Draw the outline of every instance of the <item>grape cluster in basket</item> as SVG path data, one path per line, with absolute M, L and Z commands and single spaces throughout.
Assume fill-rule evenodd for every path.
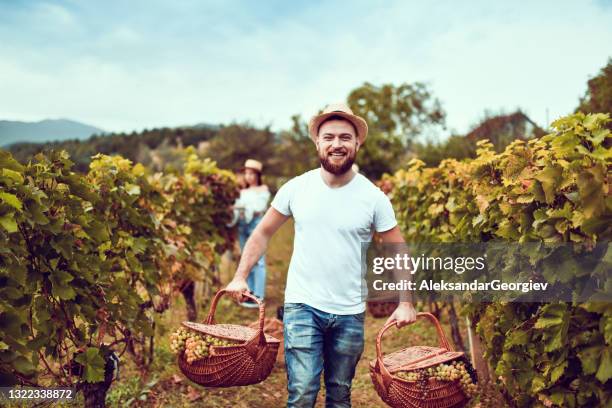
M 203 334 L 195 331 L 191 331 L 180 326 L 170 337 L 171 343 L 170 345 L 172 352 L 176 354 L 185 353 L 185 357 L 188 363 L 191 363 L 195 361 L 208 356 L 210 351 L 209 346 L 231 346 L 241 343 L 236 341 L 225 339 Z
M 477 392 L 477 386 L 473 382 L 472 376 L 465 362 L 461 361 L 451 361 L 453 362 L 444 363 L 431 367 L 410 371 L 402 371 L 395 373 L 396 376 L 410 382 L 420 382 L 427 381 L 431 378 L 440 381 L 459 381 L 465 394 L 471 397 Z

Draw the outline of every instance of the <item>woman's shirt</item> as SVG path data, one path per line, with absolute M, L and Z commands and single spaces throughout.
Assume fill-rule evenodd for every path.
M 234 218 L 233 225 L 240 217 L 242 211 L 244 215 L 243 221 L 247 224 L 251 222 L 254 216 L 263 214 L 266 211 L 271 194 L 267 188 L 249 188 L 240 190 L 240 196 L 236 201 L 234 205 Z

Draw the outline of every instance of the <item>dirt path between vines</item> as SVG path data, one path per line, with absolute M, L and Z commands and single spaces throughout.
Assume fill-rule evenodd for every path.
M 182 376 L 169 349 L 167 337 L 176 328 L 179 322 L 185 320 L 185 308 L 181 298 L 177 297 L 176 301 L 172 308 L 158 323 L 157 328 L 155 362 L 146 379 L 139 379 L 138 373 L 130 370 L 129 364 L 123 369 L 122 380 L 113 384 L 107 400 L 109 406 L 125 406 L 128 402 L 131 406 L 164 407 L 225 407 L 264 408 L 285 406 L 287 401 L 286 374 L 283 366 L 277 364 L 270 376 L 263 382 L 254 386 L 219 389 L 207 389 L 193 384 Z M 275 317 L 277 307 L 282 305 L 287 271 L 293 244 L 293 225 L 287 222 L 272 239 L 267 256 L 266 317 Z M 386 319 L 377 319 L 367 315 L 365 326 L 366 343 L 364 353 L 359 363 L 353 384 L 352 399 L 354 407 L 386 407 L 376 393 L 369 377 L 368 362 L 375 358 L 375 338 Z M 435 330 L 426 324 L 419 322 L 411 327 L 386 333 L 383 347 L 387 352 L 408 346 L 419 344 L 437 345 Z M 240 323 L 250 322 L 256 320 L 256 310 L 240 308 L 227 299 L 222 299 L 216 314 L 217 322 Z M 225 283 L 233 276 L 234 266 L 226 260 L 222 265 L 221 277 Z M 324 385 L 322 384 L 317 406 L 324 406 Z M 203 305 L 199 312 L 199 316 L 202 320 L 207 312 L 208 305 Z M 449 330 L 446 335 L 450 338 Z

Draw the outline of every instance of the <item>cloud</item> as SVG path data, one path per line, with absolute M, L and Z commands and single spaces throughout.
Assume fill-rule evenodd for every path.
M 66 8 L 58 4 L 43 2 L 34 5 L 33 9 L 30 11 L 33 15 L 33 20 L 53 25 L 58 25 L 64 28 L 74 26 L 76 22 L 74 15 Z
M 472 2 L 461 7 L 448 0 L 434 3 L 395 1 L 373 6 L 371 2 L 331 3 L 310 2 L 255 4 L 246 1 L 220 2 L 160 2 L 128 3 L 111 1 L 103 3 L 36 3 L 32 6 L 0 6 L 0 52 L 3 57 L 0 61 L 0 117 L 22 119 L 66 116 L 112 130 L 126 130 L 204 122 L 250 121 L 259 125 L 272 124 L 275 129 L 290 126 L 290 115 L 300 113 L 307 118 L 328 102 L 343 100 L 351 90 L 367 80 L 376 84 L 426 81 L 448 112 L 448 125 L 463 133 L 488 109 L 523 107 L 540 125 L 544 123 L 547 107 L 551 118 L 572 111 L 586 86 L 586 80 L 606 64 L 612 33 L 609 23 L 612 9 L 593 2 Z

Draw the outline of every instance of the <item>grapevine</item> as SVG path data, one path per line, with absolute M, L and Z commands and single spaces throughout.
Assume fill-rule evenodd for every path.
M 557 120 L 552 125 L 552 133 L 537 139 L 513 142 L 502 153 L 496 153 L 488 141 L 479 141 L 476 159 L 467 160 L 444 159 L 438 167 L 426 168 L 424 162 L 413 160 L 392 176 L 386 176 L 382 182 L 392 199 L 401 229 L 407 242 L 472 242 L 565 243 L 589 249 L 599 244 L 607 245 L 612 237 L 612 204 L 610 193 L 612 161 L 612 136 L 609 129 L 609 115 L 577 113 Z M 508 402 L 520 408 L 538 405 L 588 407 L 605 405 L 612 400 L 612 390 L 609 385 L 612 378 L 612 307 L 609 302 L 525 303 L 505 303 L 499 302 L 472 304 L 465 307 L 486 350 L 485 354 Z M 533 265 L 553 265 L 545 281 L 564 284 L 566 288 L 578 287 L 575 283 L 584 278 L 571 269 L 571 259 L 563 260 L 542 251 L 532 261 Z M 588 277 L 610 287 L 609 273 L 604 273 L 605 268 L 594 268 Z
M 186 159 L 184 174 L 159 173 L 151 175 L 147 169 L 119 156 L 95 155 L 87 174 L 76 173 L 66 152 L 40 154 L 27 164 L 18 163 L 8 152 L 0 150 L 0 240 L 4 243 L 0 252 L 0 323 L 0 360 L 0 375 L 4 384 L 77 385 L 87 393 L 103 399 L 113 376 L 112 355 L 127 350 L 141 368 L 146 369 L 154 354 L 145 342 L 154 335 L 153 312 L 162 312 L 169 306 L 174 282 L 182 280 L 209 280 L 219 252 L 231 234 L 226 225 L 232 214 L 230 206 L 237 193 L 235 181 L 229 172 L 218 169 L 215 163 L 190 154 Z

